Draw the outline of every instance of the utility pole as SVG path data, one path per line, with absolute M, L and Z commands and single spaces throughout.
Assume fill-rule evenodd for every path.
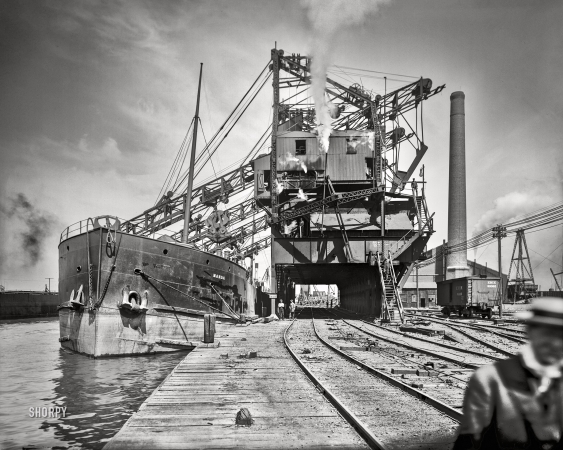
M 503 306 L 502 308 L 504 297 L 504 290 L 502 272 L 501 249 L 501 239 L 507 236 L 506 227 L 504 227 L 500 224 L 496 224 L 498 225 L 492 229 L 494 233 L 493 234 L 493 238 L 498 238 L 498 267 L 500 282 L 500 292 L 499 311 L 499 315 L 501 319 L 503 316 Z
M 46 277 L 45 279 L 49 280 L 48 281 L 48 291 L 50 294 L 51 290 L 50 283 L 51 279 L 55 279 L 52 277 Z

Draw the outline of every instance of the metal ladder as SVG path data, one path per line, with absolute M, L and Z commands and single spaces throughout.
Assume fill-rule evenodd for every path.
M 383 293 L 382 297 L 383 319 L 391 322 L 394 321 L 394 312 L 396 307 L 400 322 L 404 323 L 405 319 L 404 310 L 400 296 L 397 287 L 398 285 L 393 265 L 391 261 L 391 271 L 390 276 L 385 280 L 383 262 L 377 253 L 377 264 L 379 269 L 381 285 L 382 285 Z

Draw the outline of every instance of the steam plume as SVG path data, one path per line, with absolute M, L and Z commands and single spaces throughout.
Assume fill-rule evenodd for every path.
M 494 202 L 494 207 L 484 213 L 474 227 L 474 234 L 477 234 L 496 225 L 510 222 L 516 219 L 516 217 L 532 213 L 534 211 L 553 204 L 555 201 L 551 196 L 543 194 L 526 192 L 520 192 L 516 191 L 498 198 Z
M 42 256 L 43 250 L 43 243 L 50 234 L 56 222 L 55 217 L 48 212 L 39 210 L 32 205 L 24 194 L 20 193 L 14 198 L 9 199 L 9 207 L 1 206 L 0 212 L 9 218 L 15 218 L 23 223 L 24 227 L 19 232 L 21 239 L 21 247 L 26 258 L 26 262 L 32 265 L 36 265 Z
M 329 109 L 332 105 L 327 104 L 325 97 L 326 74 L 331 61 L 337 35 L 348 27 L 362 25 L 372 17 L 378 10 L 380 5 L 390 2 L 387 0 L 302 0 L 302 4 L 307 11 L 309 20 L 312 26 L 314 35 L 311 54 L 312 58 L 311 66 L 312 82 L 311 88 L 316 110 L 318 138 L 324 151 L 328 152 L 332 120 Z
M 308 197 L 300 187 L 296 196 L 296 198 L 303 200 L 308 200 Z

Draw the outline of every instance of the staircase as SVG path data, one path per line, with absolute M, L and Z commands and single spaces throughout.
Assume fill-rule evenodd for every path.
M 377 252 L 377 265 L 381 284 L 383 292 L 382 299 L 382 313 L 381 317 L 384 322 L 404 323 L 404 312 L 401 300 L 397 288 L 396 278 L 392 264 L 391 267 L 390 275 L 386 277 L 384 262 Z
M 416 205 L 418 214 L 422 224 L 425 224 L 428 220 L 427 210 L 425 207 L 424 203 L 424 198 L 421 196 L 416 196 Z
M 390 278 L 384 281 L 385 302 L 388 306 L 389 316 L 389 323 L 402 323 L 400 311 L 395 300 L 394 287 L 393 281 Z

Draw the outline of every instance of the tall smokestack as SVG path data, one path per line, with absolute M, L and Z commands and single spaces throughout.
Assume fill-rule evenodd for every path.
M 450 118 L 450 141 L 449 166 L 448 236 L 448 248 L 454 246 L 467 240 L 466 196 L 465 151 L 465 110 L 464 105 L 465 95 L 462 91 L 452 92 L 450 99 L 451 103 Z M 464 277 L 469 275 L 467 264 L 467 254 L 466 245 L 463 248 L 447 255 L 446 261 L 447 271 L 446 278 L 450 279 Z

